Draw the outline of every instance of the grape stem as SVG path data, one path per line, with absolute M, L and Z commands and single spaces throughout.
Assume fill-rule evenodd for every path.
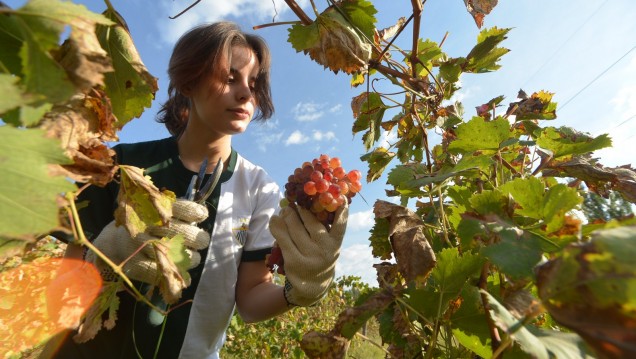
M 152 303 L 143 295 L 139 292 L 130 279 L 126 276 L 122 270 L 122 267 L 117 265 L 113 262 L 90 242 L 85 236 L 77 210 L 75 203 L 76 192 L 67 192 L 65 197 L 69 203 L 70 208 L 75 229 L 76 240 L 79 244 L 87 247 L 92 251 L 110 267 L 127 285 L 137 299 L 143 302 L 156 311 L 165 315 L 165 311 L 159 308 Z

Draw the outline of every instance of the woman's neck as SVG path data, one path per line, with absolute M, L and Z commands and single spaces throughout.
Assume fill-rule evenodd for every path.
M 184 131 L 177 140 L 179 152 L 179 156 L 184 166 L 191 171 L 198 172 L 203 161 L 207 158 L 208 162 L 206 173 L 211 173 L 220 159 L 224 162 L 224 169 L 227 165 L 231 151 L 231 136 L 223 136 L 219 138 L 212 137 L 205 131 L 195 131 L 187 126 Z

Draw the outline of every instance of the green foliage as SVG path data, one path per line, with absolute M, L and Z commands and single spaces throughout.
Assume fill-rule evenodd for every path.
M 221 352 L 221 357 L 236 358 L 256 357 L 263 358 L 306 358 L 299 344 L 304 334 L 310 330 L 327 330 L 334 325 L 337 315 L 346 308 L 354 305 L 357 300 L 369 290 L 368 286 L 357 277 L 345 276 L 336 279 L 325 297 L 316 306 L 307 308 L 296 308 L 276 318 L 255 324 L 245 324 L 237 313 L 233 318 L 227 333 L 227 341 Z M 349 354 L 353 358 L 383 358 L 382 350 L 367 340 L 372 340 L 381 345 L 377 332 L 378 328 L 374 321 L 369 321 L 359 335 L 354 337 Z
M 475 356 L 490 357 L 586 358 L 591 355 L 582 338 L 590 341 L 589 327 L 564 315 L 586 302 L 590 311 L 603 310 L 605 303 L 630 309 L 634 296 L 630 284 L 636 269 L 617 259 L 618 247 L 631 254 L 624 231 L 594 248 L 593 253 L 579 259 L 576 250 L 600 229 L 623 226 L 633 222 L 619 210 L 620 221 L 584 225 L 574 214 L 584 200 L 576 186 L 583 181 L 593 193 L 619 193 L 634 202 L 636 173 L 631 167 L 607 168 L 592 160 L 592 152 L 612 145 L 606 133 L 595 137 L 567 127 L 544 126 L 543 121 L 556 119 L 557 105 L 548 91 L 539 91 L 528 95 L 522 90 L 503 112 L 503 94 L 477 107 L 475 115 L 465 115 L 461 103 L 447 104 L 457 91 L 462 74 L 496 71 L 500 60 L 509 50 L 500 46 L 511 30 L 494 27 L 480 31 L 475 46 L 464 56 L 451 57 L 432 40 L 417 38 L 407 40 L 416 47 L 407 51 L 394 46 L 395 36 L 408 36 L 407 31 L 397 32 L 404 19 L 395 25 L 379 31 L 373 42 L 377 54 L 390 55 L 371 59 L 353 75 L 352 84 L 386 78 L 398 88 L 385 93 L 368 89 L 353 99 L 353 134 L 360 134 L 365 153 L 360 159 L 368 163 L 367 181 L 375 181 L 388 169 L 386 193 L 404 206 L 415 205 L 419 218 L 410 218 L 398 210 L 388 214 L 384 200 L 375 204 L 376 219 L 369 238 L 373 255 L 380 260 L 396 259 L 397 263 L 377 265 L 380 290 L 345 313 L 363 317 L 375 310 L 382 338 L 392 357 L 454 358 Z M 404 254 L 413 253 L 422 243 L 412 240 L 410 249 L 397 239 L 425 237 L 435 252 L 428 272 L 420 272 L 418 281 L 411 280 L 411 271 L 428 259 Z M 598 326 L 612 326 L 612 322 L 633 323 L 631 312 L 613 311 L 612 318 L 599 316 Z M 466 3 L 478 26 L 497 1 L 483 1 L 478 9 Z M 591 269 L 598 280 L 587 286 L 596 299 L 589 300 L 576 290 Z M 607 205 L 586 194 L 586 205 L 606 220 Z M 320 44 L 322 34 L 302 35 L 296 28 L 290 40 L 295 47 L 307 39 Z M 311 353 L 342 353 L 340 342 L 323 341 L 319 351 L 312 347 Z M 611 353 L 618 337 L 593 347 L 600 354 Z M 378 141 L 389 131 L 398 137 L 389 147 L 378 147 Z M 537 277 L 536 270 L 557 265 L 560 273 Z M 322 339 L 342 332 L 339 321 Z M 418 24 L 421 10 L 414 6 L 413 21 Z M 338 50 L 347 53 L 347 43 L 343 42 Z M 357 66 L 359 60 L 352 57 L 350 67 Z M 419 29 L 413 29 L 412 36 L 420 35 Z M 560 325 L 565 325 L 574 332 L 566 332 Z M 616 203 L 614 208 L 630 207 Z M 353 0 L 346 4 L 363 3 Z
M 625 200 L 619 192 L 611 191 L 605 198 L 598 194 L 587 190 L 583 195 L 584 199 L 582 207 L 582 210 L 586 217 L 590 222 L 601 221 L 609 221 L 613 219 L 623 219 L 633 215 L 632 204 Z
M 44 233 L 58 225 L 58 208 L 56 199 L 61 191 L 72 191 L 75 187 L 62 176 L 49 176 L 50 166 L 57 164 L 65 164 L 70 162 L 60 148 L 59 141 L 45 138 L 43 131 L 35 129 L 29 130 L 22 130 L 3 125 L 0 129 L 0 137 L 4 140 L 0 141 L 0 170 L 3 174 L 0 183 L 0 220 L 1 236 L 5 238 L 0 240 L 4 244 L 5 240 L 22 238 L 31 235 Z M 19 157 L 15 155 L 17 148 L 21 149 Z

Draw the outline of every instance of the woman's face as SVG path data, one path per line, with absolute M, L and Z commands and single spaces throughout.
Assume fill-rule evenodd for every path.
M 197 130 L 210 131 L 220 136 L 231 135 L 244 132 L 252 118 L 256 107 L 256 101 L 254 95 L 254 86 L 259 70 L 259 62 L 250 47 L 234 46 L 231 51 L 232 55 L 229 65 L 229 76 L 225 79 L 216 79 L 212 76 L 207 80 L 200 81 L 190 94 L 191 106 L 189 122 L 196 126 Z

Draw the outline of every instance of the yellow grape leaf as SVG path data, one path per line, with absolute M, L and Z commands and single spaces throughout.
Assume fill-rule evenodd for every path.
M 143 175 L 143 169 L 132 166 L 120 165 L 120 189 L 118 195 L 118 207 L 115 211 L 115 218 L 117 225 L 124 225 L 132 237 L 145 231 L 148 225 L 164 225 L 169 221 L 172 216 L 172 205 L 176 198 L 175 194 L 169 190 L 160 191 L 152 182 L 149 177 Z
M 0 273 L 0 335 L 3 339 L 0 344 L 0 353 L 4 357 L 9 354 L 16 354 L 42 343 L 63 330 L 77 327 L 81 318 L 94 301 L 101 287 L 102 280 L 96 268 L 92 265 L 80 260 L 54 258 L 34 261 L 28 264 L 24 264 L 10 270 Z

